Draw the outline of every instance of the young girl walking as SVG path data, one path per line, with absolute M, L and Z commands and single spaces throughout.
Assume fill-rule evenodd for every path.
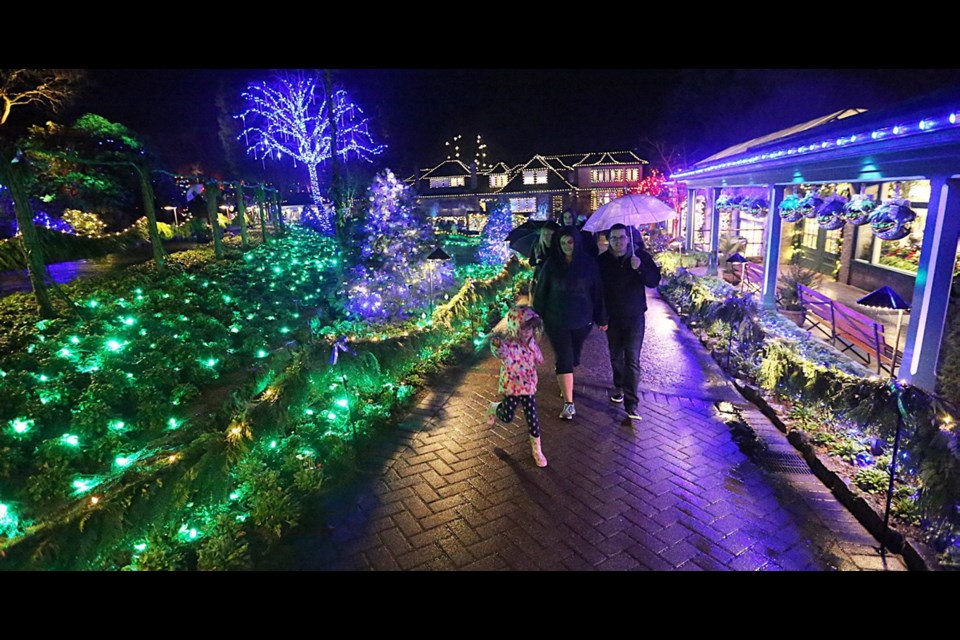
M 492 353 L 501 361 L 499 381 L 499 392 L 504 396 L 500 402 L 493 402 L 487 412 L 489 425 L 493 426 L 498 418 L 504 424 L 513 420 L 518 404 L 522 406 L 529 429 L 532 456 L 538 467 L 547 467 L 547 460 L 541 451 L 540 426 L 536 409 L 537 365 L 543 362 L 543 357 L 537 341 L 542 333 L 543 324 L 539 315 L 530 306 L 518 305 L 508 311 L 506 319 L 506 327 L 503 333 L 494 334 L 491 344 Z

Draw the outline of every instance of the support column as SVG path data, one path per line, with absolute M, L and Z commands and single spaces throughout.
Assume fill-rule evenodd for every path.
M 721 190 L 719 187 L 708 188 L 706 194 L 707 198 L 705 215 L 709 215 L 711 220 L 710 239 L 710 247 L 708 256 L 707 275 L 712 276 L 718 276 L 718 264 L 719 258 L 718 254 L 719 242 L 720 220 L 720 213 L 715 205 Z
M 688 199 L 686 215 L 685 246 L 685 250 L 689 252 L 696 250 L 694 242 L 695 232 L 694 226 L 695 222 L 695 214 L 697 190 L 689 187 L 687 188 Z
M 960 179 L 931 178 L 931 193 L 913 296 L 911 313 L 899 378 L 928 391 L 935 391 L 936 373 L 948 307 L 958 240 L 960 236 Z
M 761 304 L 763 309 L 768 310 L 776 309 L 776 297 L 780 257 L 782 220 L 779 214 L 779 206 L 784 197 L 785 186 L 774 185 L 768 194 L 769 208 L 766 222 L 765 235 L 765 253 L 763 271 L 763 281 L 761 297 Z

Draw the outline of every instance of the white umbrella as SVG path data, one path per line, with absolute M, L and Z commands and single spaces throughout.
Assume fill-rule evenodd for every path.
M 605 231 L 615 224 L 620 223 L 629 227 L 662 222 L 677 217 L 677 213 L 672 207 L 656 197 L 643 194 L 630 194 L 611 201 L 601 206 L 592 214 L 583 227 L 583 230 L 594 232 Z

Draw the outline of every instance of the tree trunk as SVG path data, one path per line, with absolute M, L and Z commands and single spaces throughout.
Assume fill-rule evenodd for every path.
M 218 205 L 219 185 L 217 181 L 212 180 L 206 183 L 204 192 L 206 198 L 208 217 L 211 225 L 215 252 L 215 257 L 220 260 L 223 256 L 223 249 L 222 244 L 221 231 L 218 219 Z
M 325 70 L 324 75 L 326 106 L 331 138 L 330 152 L 331 170 L 331 195 L 334 205 L 334 219 L 330 221 L 332 231 L 342 245 L 341 237 L 343 222 L 346 219 L 340 160 L 338 153 L 338 134 L 337 121 L 334 111 L 333 88 L 330 70 Z
M 148 229 L 150 241 L 152 245 L 153 255 L 155 263 L 158 269 L 162 269 L 164 265 L 165 254 L 157 226 L 157 222 L 155 208 L 155 199 L 152 185 L 147 172 L 142 168 L 136 164 L 132 164 L 139 177 L 145 212 L 148 222 Z
M 243 184 L 238 182 L 236 189 L 237 189 L 237 199 L 238 217 L 240 222 L 241 240 L 241 245 L 245 251 L 248 247 L 248 239 L 246 221 L 245 219 L 246 213 L 244 197 Z
M 335 227 L 335 222 L 328 218 L 319 193 L 319 185 L 316 165 L 308 164 L 308 171 L 311 193 L 311 197 L 317 209 L 318 217 L 321 224 L 321 232 L 328 235 L 334 235 L 336 230 Z
M 26 255 L 29 278 L 37 304 L 39 315 L 44 318 L 51 318 L 57 316 L 51 300 L 46 282 L 48 278 L 42 247 L 33 222 L 33 214 L 22 176 L 25 169 L 22 162 L 13 163 L 5 156 L 0 159 L 0 178 L 9 188 L 14 201 L 15 213 L 21 236 L 21 242 Z
M 285 234 L 286 231 L 283 218 L 282 208 L 280 203 L 279 194 L 279 190 L 274 190 L 273 195 L 273 199 L 277 220 L 281 234 Z
M 268 240 L 266 218 L 266 206 L 265 189 L 262 184 L 257 186 L 256 193 L 257 199 L 259 204 L 260 222 L 262 237 L 262 242 L 266 243 Z

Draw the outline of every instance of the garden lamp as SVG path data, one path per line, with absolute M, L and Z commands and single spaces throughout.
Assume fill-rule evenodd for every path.
M 750 261 L 738 252 L 737 252 L 726 258 L 726 263 L 739 263 L 741 271 L 740 290 L 743 291 L 744 283 L 745 267 L 745 263 Z
M 894 351 L 889 375 L 894 376 L 896 372 L 903 313 L 910 310 L 912 306 L 888 286 L 884 286 L 876 290 L 857 300 L 857 303 L 867 307 L 890 310 L 897 310 L 898 314 L 896 337 L 894 345 Z
M 902 403 L 902 397 L 903 389 L 897 381 L 895 376 L 903 311 L 911 309 L 910 305 L 892 289 L 888 286 L 884 286 L 857 300 L 857 303 L 868 307 L 898 311 L 897 331 L 890 371 L 890 381 L 897 398 L 897 422 L 890 466 L 890 477 L 886 499 L 884 519 L 884 533 L 881 540 L 881 553 L 886 547 L 886 542 L 889 531 L 889 516 L 894 488 L 895 473 L 899 447 L 903 425 L 903 419 L 904 409 Z
M 452 257 L 438 247 L 426 257 L 428 262 L 430 274 L 430 290 L 431 316 L 434 309 L 434 274 L 435 268 L 434 263 L 438 261 L 443 261 L 448 260 Z

